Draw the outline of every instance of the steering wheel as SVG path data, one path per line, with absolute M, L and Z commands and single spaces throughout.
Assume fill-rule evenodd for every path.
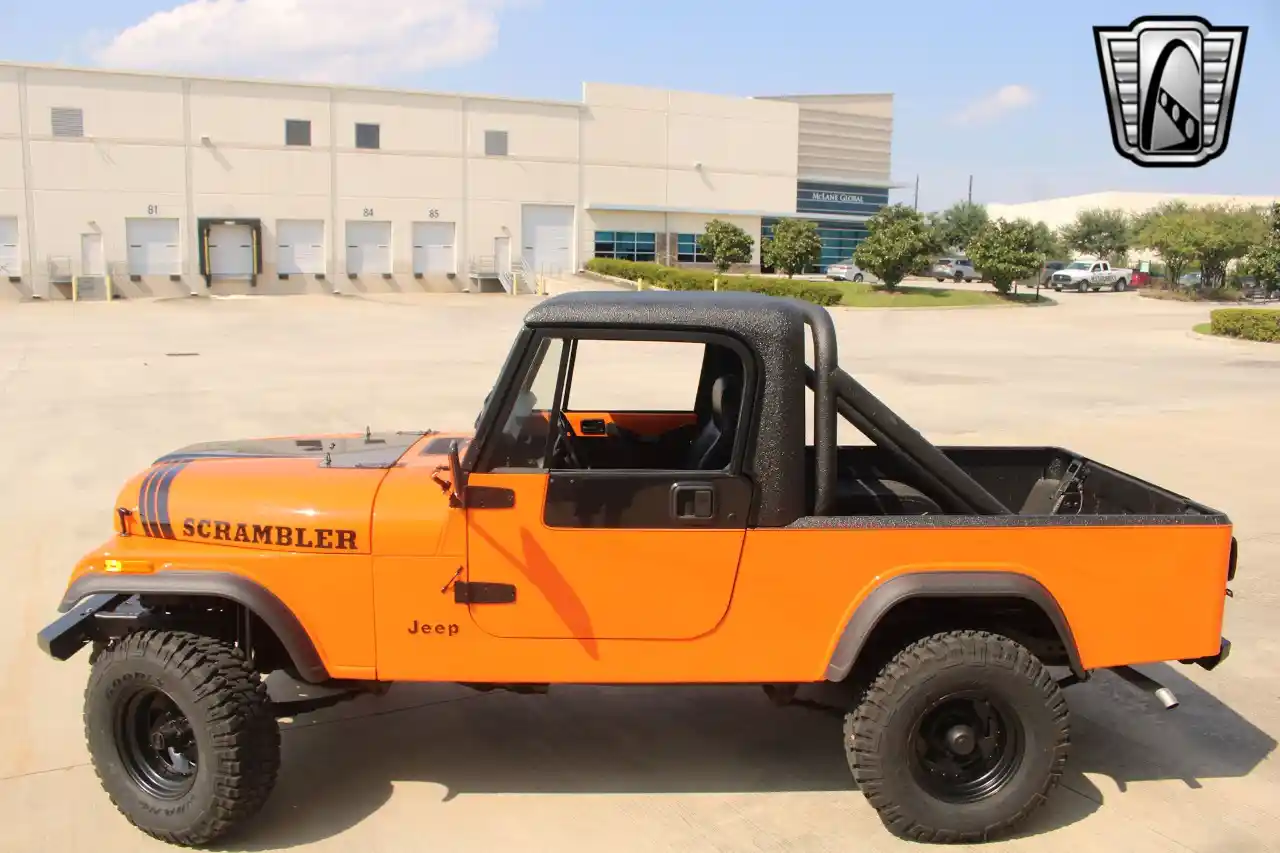
M 559 439 L 562 440 L 567 460 L 577 469 L 584 469 L 588 467 L 582 464 L 577 451 L 576 434 L 570 421 L 563 412 L 557 412 L 557 430 Z

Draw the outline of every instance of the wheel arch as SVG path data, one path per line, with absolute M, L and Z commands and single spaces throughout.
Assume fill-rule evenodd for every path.
M 1015 603 L 1026 614 L 1039 614 L 1056 635 L 1064 650 L 1067 664 L 1075 675 L 1082 678 L 1085 674 L 1070 626 L 1058 602 L 1045 586 L 1033 578 L 1019 573 L 986 571 L 929 571 L 899 575 L 881 584 L 868 594 L 847 622 L 831 656 L 825 675 L 827 681 L 843 681 L 849 676 L 879 630 L 891 624 L 895 614 L 904 614 L 913 607 L 953 604 L 959 602 L 974 604 L 978 601 Z M 970 625 L 971 629 L 982 629 L 982 625 Z
M 151 574 L 129 575 L 89 574 L 80 576 L 69 586 L 58 607 L 60 612 L 67 612 L 88 596 L 106 593 L 120 595 L 157 595 L 193 599 L 213 599 L 232 602 L 244 608 L 270 630 L 291 661 L 299 677 L 310 683 L 320 683 L 329 679 L 329 674 L 315 643 L 298 618 L 284 602 L 262 585 L 248 578 L 228 572 L 166 570 Z

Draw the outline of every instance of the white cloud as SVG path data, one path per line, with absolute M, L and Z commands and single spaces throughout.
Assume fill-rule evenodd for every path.
M 955 118 L 959 123 L 968 124 L 987 122 L 1031 105 L 1036 101 L 1036 93 L 1027 87 L 1017 84 L 1010 84 L 973 101 L 957 114 Z
M 101 66 L 269 77 L 330 82 L 379 82 L 441 66 L 464 64 L 487 55 L 496 45 L 500 16 L 505 8 L 524 4 L 525 0 L 188 0 L 107 37 L 93 56 Z

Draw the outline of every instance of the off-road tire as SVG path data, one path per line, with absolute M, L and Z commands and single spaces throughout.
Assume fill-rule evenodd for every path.
M 151 630 L 128 635 L 109 647 L 98 651 L 85 692 L 84 719 L 87 744 L 98 779 L 114 805 L 138 829 L 159 840 L 186 847 L 202 846 L 226 835 L 260 811 L 275 784 L 280 762 L 280 731 L 264 684 L 240 652 L 225 642 L 189 633 Z M 156 798 L 138 783 L 127 767 L 117 725 L 119 707 L 140 690 L 163 692 L 188 720 L 199 755 L 190 790 L 175 799 Z
M 956 631 L 927 637 L 910 645 L 881 670 L 857 709 L 844 718 L 845 747 L 855 781 L 891 833 L 913 841 L 937 843 L 974 843 L 1006 835 L 1042 804 L 1061 779 L 1069 750 L 1069 711 L 1058 684 L 1041 662 L 1023 646 L 1003 636 L 984 632 Z M 1017 764 L 999 787 L 976 801 L 957 803 L 940 798 L 921 784 L 912 766 L 918 719 L 931 704 L 952 691 L 975 688 L 1011 709 L 1021 733 L 1021 749 Z

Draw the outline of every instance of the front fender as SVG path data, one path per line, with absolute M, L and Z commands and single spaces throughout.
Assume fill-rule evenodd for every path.
M 66 660 L 91 639 L 90 626 L 100 612 L 108 611 L 134 595 L 160 595 L 220 599 L 237 603 L 255 614 L 276 634 L 301 678 L 314 684 L 328 680 L 329 675 L 316 646 L 298 618 L 278 597 L 261 585 L 245 577 L 225 572 L 164 570 L 150 574 L 82 574 L 72 581 L 58 607 L 65 615 L 40 632 L 38 641 L 42 649 L 59 659 Z

